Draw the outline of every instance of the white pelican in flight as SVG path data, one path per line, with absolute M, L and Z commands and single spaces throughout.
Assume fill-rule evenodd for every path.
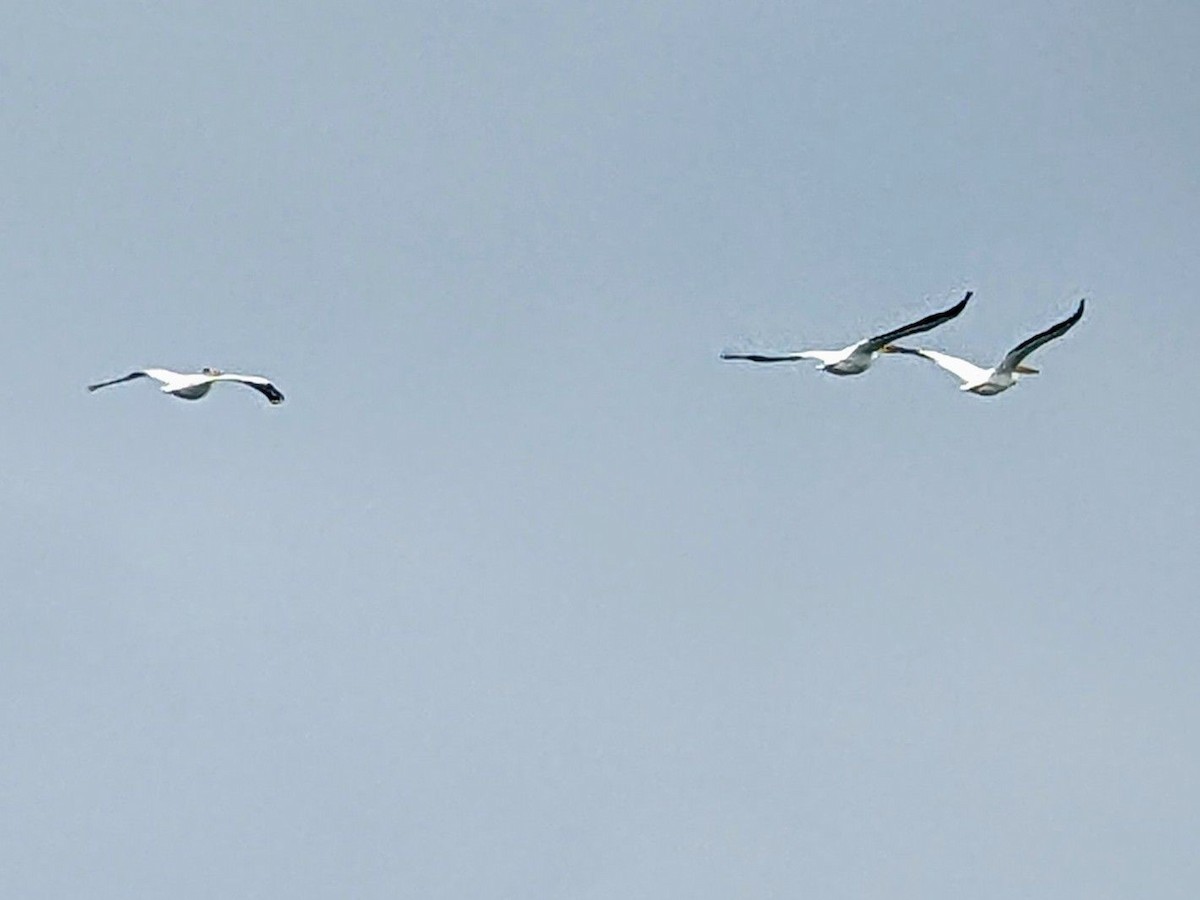
M 231 382 L 245 385 L 262 393 L 273 406 L 283 402 L 284 396 L 267 378 L 251 375 L 227 374 L 217 369 L 205 367 L 198 373 L 180 373 L 161 368 L 150 368 L 133 372 L 122 377 L 87 386 L 90 392 L 108 386 L 141 378 L 151 378 L 161 383 L 163 392 L 185 400 L 197 400 L 205 397 L 213 385 L 219 382 Z
M 1038 374 L 1038 370 L 1022 365 L 1022 361 L 1041 346 L 1065 334 L 1082 318 L 1086 301 L 1081 299 L 1076 311 L 1069 317 L 1020 343 L 1006 354 L 999 364 L 990 369 L 977 366 L 965 360 L 933 350 L 889 346 L 884 348 L 884 352 L 917 355 L 929 360 L 958 377 L 962 382 L 959 389 L 984 396 L 995 395 L 1011 387 L 1025 374 Z
M 866 371 L 880 352 L 893 341 L 932 329 L 951 320 L 963 312 L 974 292 L 968 291 L 962 300 L 954 306 L 880 335 L 866 338 L 840 350 L 811 350 L 775 355 L 722 353 L 720 358 L 728 360 L 745 360 L 758 363 L 791 362 L 809 359 L 818 361 L 817 369 L 835 375 L 855 375 Z

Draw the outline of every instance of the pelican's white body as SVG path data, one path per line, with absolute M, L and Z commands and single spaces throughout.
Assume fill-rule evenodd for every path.
M 208 393 L 215 381 L 220 380 L 221 376 L 214 376 L 201 373 L 180 373 L 169 370 L 157 368 L 150 368 L 143 371 L 148 375 L 161 383 L 160 390 L 165 393 L 187 400 L 197 400 L 202 398 Z
M 797 354 L 798 358 L 818 360 L 818 370 L 837 375 L 854 375 L 863 373 L 868 369 L 879 354 L 879 350 L 869 346 L 871 342 L 868 338 L 840 350 L 813 350 Z

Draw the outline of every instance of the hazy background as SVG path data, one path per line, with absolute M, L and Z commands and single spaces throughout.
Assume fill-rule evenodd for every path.
M 0 895 L 27 898 L 796 898 L 1194 898 L 1200 890 L 1200 640 L 1195 362 L 1200 191 L 1200 11 L 1194 3 L 338 2 L 49 2 L 7 4 L 0 29 L 0 346 L 8 373 L 0 397 Z M 886 359 L 860 379 L 719 362 L 721 350 L 835 347 L 949 304 L 971 287 L 977 300 L 929 344 L 987 362 L 1090 297 L 1085 322 L 1032 360 L 1044 373 L 991 401 L 957 393 L 953 377 L 915 359 Z M 279 409 L 232 385 L 189 405 L 138 382 L 89 396 L 83 385 L 149 365 L 267 373 L 289 398 Z

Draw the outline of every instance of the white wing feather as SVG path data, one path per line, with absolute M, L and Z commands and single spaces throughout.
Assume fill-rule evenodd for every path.
M 990 371 L 960 358 L 937 351 L 921 349 L 915 352 L 953 374 L 965 383 L 976 383 L 986 380 Z
M 277 405 L 283 402 L 284 396 L 269 379 L 261 376 L 233 374 L 227 373 L 219 375 L 211 376 L 210 381 L 226 381 L 243 384 L 255 389 L 264 395 L 272 405 Z

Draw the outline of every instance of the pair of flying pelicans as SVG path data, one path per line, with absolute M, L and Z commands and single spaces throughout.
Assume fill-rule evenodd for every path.
M 1075 312 L 1066 319 L 1018 344 L 993 368 L 984 368 L 953 356 L 932 350 L 902 347 L 891 342 L 930 330 L 949 321 L 962 313 L 973 294 L 968 291 L 964 298 L 956 305 L 885 333 L 864 339 L 840 350 L 812 350 L 776 355 L 722 353 L 723 359 L 768 363 L 816 360 L 820 370 L 837 375 L 855 375 L 866 371 L 880 353 L 900 353 L 920 356 L 951 372 L 962 381 L 961 390 L 987 396 L 999 393 L 1014 385 L 1023 374 L 1036 374 L 1037 370 L 1023 365 L 1023 360 L 1042 345 L 1063 335 L 1083 317 L 1085 301 L 1081 300 Z M 163 392 L 184 400 L 198 400 L 207 395 L 213 385 L 223 382 L 242 384 L 261 392 L 273 406 L 283 402 L 284 395 L 265 377 L 224 373 L 217 369 L 205 368 L 199 373 L 182 373 L 160 368 L 147 368 L 122 377 L 87 386 L 89 391 L 137 379 L 148 378 L 158 381 Z
M 985 368 L 951 355 L 932 350 L 898 346 L 893 343 L 906 337 L 928 331 L 953 319 L 963 312 L 973 293 L 968 291 L 963 299 L 954 306 L 882 334 L 866 338 L 840 350 L 811 350 L 775 355 L 723 352 L 722 359 L 745 360 L 758 363 L 792 362 L 802 360 L 817 360 L 819 370 L 837 375 L 855 375 L 866 371 L 880 353 L 900 353 L 922 357 L 952 373 L 961 381 L 960 390 L 983 396 L 998 394 L 1015 384 L 1023 374 L 1037 374 L 1038 370 L 1023 365 L 1024 359 L 1043 345 L 1063 335 L 1082 319 L 1086 301 L 1081 299 L 1075 312 L 1067 318 L 1021 342 L 1006 354 L 998 364 L 990 368 Z

